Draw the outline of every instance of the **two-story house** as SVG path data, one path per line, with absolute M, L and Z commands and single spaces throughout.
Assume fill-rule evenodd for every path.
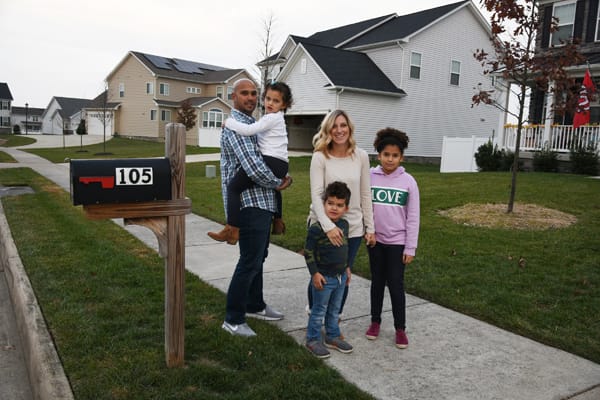
M 13 106 L 11 112 L 11 116 L 13 128 L 13 131 L 18 124 L 20 134 L 37 134 L 41 133 L 42 121 L 42 116 L 45 110 L 41 108 L 29 107 L 26 103 L 26 107 L 19 107 Z
M 289 36 L 277 55 L 261 62 L 258 66 L 263 70 L 268 67 L 270 76 L 290 84 L 295 102 L 285 115 L 288 125 L 290 147 L 312 149 L 311 140 L 327 111 L 340 108 L 348 112 L 356 127 L 356 139 L 359 146 L 373 154 L 373 136 L 379 129 L 390 126 L 406 131 L 410 138 L 407 156 L 440 161 L 444 136 L 467 138 L 472 136 L 491 137 L 502 127 L 502 113 L 493 107 L 471 107 L 474 90 L 479 83 L 489 88 L 493 81 L 483 76 L 481 65 L 473 57 L 475 49 L 489 47 L 490 26 L 472 1 L 461 1 L 455 3 L 406 15 L 391 14 L 318 32 L 308 37 Z
M 600 11 L 598 0 L 537 0 L 537 4 L 541 23 L 541 30 L 536 37 L 536 56 L 544 56 L 549 50 L 560 51 L 561 41 L 567 41 L 575 38 L 579 39 L 581 53 L 585 56 L 586 62 L 579 65 L 572 65 L 568 70 L 569 75 L 581 83 L 588 69 L 597 89 L 600 82 Z M 600 96 L 596 95 L 595 100 L 591 102 L 590 125 L 584 126 L 577 129 L 573 128 L 573 114 L 554 115 L 552 108 L 552 94 L 534 90 L 531 97 L 529 119 L 535 124 L 526 127 L 521 138 L 520 148 L 524 150 L 538 150 L 546 146 L 555 151 L 567 153 L 573 144 L 586 145 L 600 142 Z M 516 135 L 514 127 L 507 127 L 503 137 L 502 145 L 509 148 L 514 148 Z M 553 17 L 558 21 L 558 30 L 552 33 L 550 28 Z
M 176 122 L 176 113 L 184 100 L 189 99 L 196 109 L 197 117 L 197 126 L 189 131 L 186 136 L 187 145 L 218 146 L 221 126 L 232 108 L 231 95 L 233 91 L 233 84 L 237 79 L 244 78 L 254 79 L 243 69 L 232 69 L 175 58 L 169 58 L 134 51 L 130 51 L 109 74 L 106 78 L 108 93 L 108 102 L 120 104 L 115 110 L 114 123 L 115 134 L 132 137 L 164 139 L 166 123 Z
M 11 105 L 13 98 L 10 90 L 7 83 L 3 82 L 0 82 L 0 133 L 12 133 L 11 116 Z

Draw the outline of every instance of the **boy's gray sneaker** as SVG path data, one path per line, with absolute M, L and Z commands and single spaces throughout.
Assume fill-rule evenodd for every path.
M 240 325 L 233 324 L 227 323 L 229 322 L 223 321 L 222 328 L 226 331 L 235 336 L 250 337 L 256 336 L 256 333 L 249 327 L 247 323 L 239 324 Z
M 353 350 L 353 346 L 348 343 L 341 338 L 342 337 L 330 338 L 326 337 L 325 340 L 325 346 L 330 348 L 335 349 L 343 353 L 351 353 Z
M 312 341 L 307 341 L 306 346 L 312 354 L 318 358 L 323 359 L 330 357 L 330 353 L 327 349 L 322 343 L 321 341 L 317 340 L 310 340 Z
M 273 321 L 280 320 L 284 318 L 284 315 L 281 313 L 272 308 L 268 305 L 267 304 L 264 310 L 252 313 L 246 313 L 246 316 L 263 320 L 269 321 Z

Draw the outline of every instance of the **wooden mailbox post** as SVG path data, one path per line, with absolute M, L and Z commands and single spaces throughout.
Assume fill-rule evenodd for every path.
M 185 215 L 191 212 L 191 200 L 185 197 L 185 128 L 183 124 L 169 123 L 166 128 L 165 155 L 170 165 L 170 180 L 171 188 L 170 199 L 132 202 L 112 202 L 100 204 L 82 204 L 88 218 L 93 219 L 101 219 L 124 218 L 125 225 L 140 225 L 149 228 L 158 238 L 159 253 L 165 260 L 165 347 L 166 363 L 168 367 L 180 367 L 184 365 L 184 324 L 185 262 Z M 104 188 L 114 190 L 111 199 L 119 197 L 118 183 L 114 185 L 114 180 L 139 181 L 145 177 L 153 183 L 153 164 L 157 165 L 161 160 L 150 160 L 150 167 L 140 168 L 130 167 L 119 167 L 119 160 L 102 160 L 112 164 L 113 175 L 112 188 Z M 71 192 L 73 199 L 78 185 L 101 185 L 110 186 L 110 176 L 101 173 L 97 176 L 74 176 L 73 160 L 71 164 Z M 159 197 L 150 190 L 139 190 L 134 181 L 131 185 L 123 184 L 123 192 L 133 186 L 136 191 L 143 193 L 139 196 Z M 118 176 L 124 172 L 131 175 Z

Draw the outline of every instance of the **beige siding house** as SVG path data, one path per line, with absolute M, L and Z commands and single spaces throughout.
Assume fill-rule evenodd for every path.
M 131 50 L 106 78 L 108 93 L 108 102 L 119 104 L 114 121 L 114 133 L 123 136 L 157 139 L 164 139 L 166 123 L 176 122 L 177 111 L 184 100 L 189 99 L 196 109 L 197 117 L 196 126 L 188 131 L 186 141 L 188 145 L 218 146 L 218 141 L 213 140 L 219 136 L 221 126 L 232 107 L 231 96 L 233 83 L 240 78 L 254 79 L 245 69 L 232 69 L 185 60 L 152 55 Z

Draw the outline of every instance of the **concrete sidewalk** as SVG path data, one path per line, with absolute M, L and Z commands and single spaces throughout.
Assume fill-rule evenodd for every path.
M 413 296 L 407 296 L 407 317 L 410 346 L 406 350 L 395 349 L 391 311 L 386 297 L 381 336 L 375 341 L 368 341 L 363 335 L 369 324 L 369 282 L 355 275 L 341 328 L 348 340 L 356 348 L 352 354 L 332 353 L 332 357 L 325 362 L 337 370 L 348 380 L 379 399 L 494 399 L 531 400 L 566 399 L 585 400 L 600 399 L 600 365 L 557 349 L 530 340 Z M 285 313 L 285 319 L 274 324 L 303 344 L 307 319 L 305 314 L 307 274 L 303 256 L 271 244 L 264 275 L 265 299 L 269 304 Z M 219 229 L 221 225 L 192 214 L 186 217 L 186 268 L 218 289 L 225 291 L 239 254 L 237 247 L 215 242 L 206 236 L 207 231 Z M 24 166 L 28 166 L 69 191 L 68 166 L 64 164 L 52 164 L 33 155 L 14 149 L 3 148 Z M 133 225 L 124 228 L 154 249 L 158 248 L 155 235 L 145 228 Z M 123 226 L 122 220 L 114 221 Z

